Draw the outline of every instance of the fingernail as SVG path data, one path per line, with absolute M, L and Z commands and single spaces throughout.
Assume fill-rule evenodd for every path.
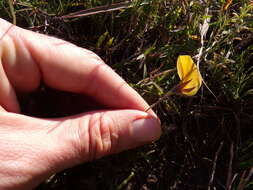
M 138 141 L 143 142 L 150 142 L 156 140 L 160 137 L 161 133 L 160 121 L 157 118 L 151 117 L 147 118 L 140 119 L 133 121 L 132 126 L 133 137 Z

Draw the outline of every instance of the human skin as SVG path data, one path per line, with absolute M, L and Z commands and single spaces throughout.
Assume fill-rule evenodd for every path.
M 152 110 L 145 112 L 149 106 L 140 96 L 137 92 L 133 89 L 95 54 L 88 50 L 81 48 L 62 40 L 25 30 L 0 19 L 0 190 L 27 190 L 32 189 L 51 175 L 64 169 L 69 168 L 84 162 L 100 158 L 106 155 L 117 153 L 156 140 L 160 137 L 161 131 L 159 120 Z M 45 119 L 26 116 L 21 113 L 19 103 L 17 99 L 17 93 L 30 93 L 38 89 L 41 82 L 53 89 L 91 96 L 97 101 L 111 109 L 97 110 L 63 118 Z

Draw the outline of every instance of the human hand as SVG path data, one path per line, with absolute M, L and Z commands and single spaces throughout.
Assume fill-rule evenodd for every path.
M 117 153 L 143 144 L 158 139 L 161 133 L 160 124 L 155 114 L 150 110 L 148 114 L 144 111 L 150 106 L 134 90 L 96 55 L 91 52 L 64 41 L 22 29 L 0 19 L 0 119 L 0 190 L 25 190 L 32 189 L 49 176 L 66 168 L 110 154 Z M 50 88 L 91 96 L 97 101 L 112 109 L 108 110 L 99 110 L 80 114 L 63 118 L 49 119 L 36 118 L 22 115 L 16 94 L 17 92 L 28 93 L 35 91 L 43 81 Z

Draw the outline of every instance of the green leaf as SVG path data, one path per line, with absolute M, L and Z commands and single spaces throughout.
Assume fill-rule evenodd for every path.
M 100 48 L 103 43 L 108 35 L 109 35 L 109 33 L 107 30 L 105 33 L 100 36 L 97 42 L 96 47 L 99 48 Z

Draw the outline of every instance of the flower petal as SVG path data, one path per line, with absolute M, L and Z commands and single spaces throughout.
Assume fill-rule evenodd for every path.
M 181 55 L 183 56 L 179 56 L 177 62 L 177 68 L 178 74 L 181 80 L 181 84 L 185 84 L 183 85 L 181 85 L 180 92 L 185 95 L 190 96 L 192 96 L 196 94 L 201 86 L 202 82 L 202 78 L 197 68 L 196 63 L 195 65 L 192 59 L 189 55 Z

